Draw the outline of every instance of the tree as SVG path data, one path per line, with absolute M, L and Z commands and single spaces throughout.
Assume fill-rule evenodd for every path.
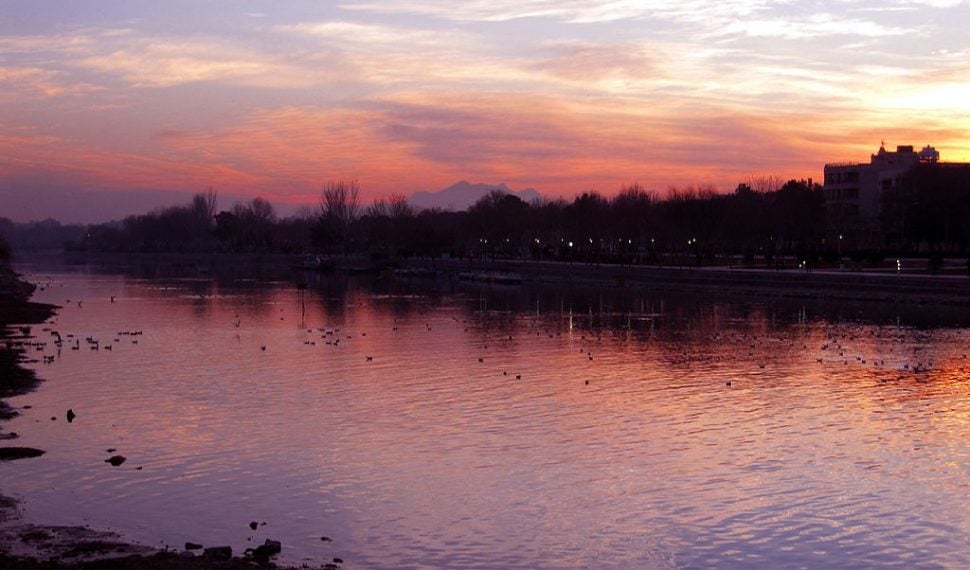
M 10 248 L 4 236 L 0 235 L 0 267 L 4 267 L 8 265 L 10 261 L 11 257 L 11 253 Z
M 196 249 L 202 249 L 210 238 L 215 220 L 217 197 L 216 193 L 212 187 L 209 187 L 205 193 L 198 193 L 194 195 L 188 209 L 191 220 L 191 227 L 189 231 L 189 236 L 195 243 Z
M 320 212 L 320 219 L 317 227 L 314 232 L 315 241 L 320 245 L 331 245 L 342 246 L 345 254 L 351 244 L 348 243 L 352 224 L 358 219 L 360 212 L 359 186 L 356 180 L 352 181 L 339 180 L 325 183 L 321 195 Z
M 228 211 L 221 211 L 215 217 L 215 228 L 214 233 L 218 239 L 228 246 L 229 250 L 235 250 L 241 246 L 240 240 L 241 232 L 241 221 L 236 213 Z
M 572 204 L 566 207 L 564 212 L 567 240 L 574 243 L 574 247 L 578 250 L 585 253 L 588 258 L 593 259 L 599 255 L 602 243 L 601 238 L 607 230 L 607 215 L 609 211 L 608 201 L 596 191 L 588 191 L 575 198 Z
M 216 223 L 216 235 L 221 239 L 230 243 L 233 249 L 269 249 L 273 243 L 273 234 L 277 221 L 274 207 L 266 199 L 257 196 L 247 203 L 238 203 L 234 205 L 230 212 L 221 212 L 215 217 Z
M 202 224 L 206 226 L 212 223 L 216 213 L 217 195 L 213 188 L 209 187 L 205 193 L 198 193 L 193 196 L 190 206 L 190 209 L 194 217 Z
M 468 217 L 473 230 L 479 237 L 469 236 L 473 239 L 480 239 L 484 251 L 500 252 L 509 256 L 515 256 L 521 248 L 529 206 L 518 197 L 499 190 L 493 190 L 483 197 L 468 210 Z
M 356 180 L 352 181 L 339 180 L 326 183 L 321 194 L 321 214 L 325 218 L 337 221 L 345 226 L 349 225 L 358 218 L 360 209 L 359 200 L 359 186 Z
M 408 202 L 406 196 L 399 194 L 392 194 L 388 199 L 388 211 L 391 218 L 396 219 L 404 219 L 414 217 L 416 213 L 414 208 Z
M 249 209 L 254 223 L 261 227 L 269 225 L 276 222 L 276 217 L 275 210 L 271 203 L 262 197 L 258 196 L 251 200 L 249 204 Z
M 633 184 L 622 189 L 610 202 L 611 216 L 611 226 L 618 252 L 624 253 L 628 256 L 649 243 L 651 229 L 650 219 L 653 213 L 654 199 L 640 184 Z
M 763 175 L 759 176 L 749 176 L 746 186 L 756 192 L 764 194 L 778 191 L 784 185 L 784 180 L 780 177 L 772 175 Z

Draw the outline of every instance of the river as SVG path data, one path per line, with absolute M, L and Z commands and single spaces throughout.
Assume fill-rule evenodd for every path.
M 27 263 L 20 270 L 44 285 L 34 300 L 62 305 L 53 324 L 32 327 L 34 336 L 49 343 L 35 354 L 42 387 L 9 403 L 30 408 L 3 427 L 22 434 L 17 444 L 45 449 L 43 457 L 0 465 L 3 493 L 21 498 L 26 521 L 107 528 L 144 544 L 180 548 L 187 541 L 244 549 L 270 538 L 283 541 L 283 563 L 319 565 L 339 556 L 345 568 L 762 568 L 967 567 L 970 563 L 970 320 L 942 309 L 872 305 L 819 306 L 777 301 L 642 295 L 634 291 L 467 284 L 446 280 L 329 276 L 294 277 L 290 273 L 217 276 L 191 269 L 166 272 Z M 117 453 L 128 459 L 116 468 L 104 461 Z

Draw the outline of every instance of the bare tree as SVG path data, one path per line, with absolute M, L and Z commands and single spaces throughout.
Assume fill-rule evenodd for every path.
M 338 222 L 343 226 L 348 226 L 358 218 L 360 213 L 359 186 L 356 180 L 351 181 L 339 180 L 325 183 L 321 197 L 321 213 L 324 218 Z
M 778 191 L 786 182 L 781 177 L 770 175 L 755 176 L 753 175 L 748 177 L 747 186 L 756 192 L 763 194 L 765 194 Z
M 344 253 L 348 252 L 351 226 L 359 218 L 360 212 L 359 186 L 356 180 L 352 181 L 339 180 L 325 183 L 321 196 L 320 206 L 321 210 L 320 219 L 315 231 L 317 244 L 331 246 L 338 245 L 343 247 Z
M 317 209 L 311 206 L 307 205 L 303 205 L 298 208 L 294 215 L 295 218 L 303 220 L 315 220 L 318 214 Z
M 213 188 L 209 187 L 205 193 L 198 193 L 194 195 L 186 210 L 187 233 L 186 238 L 193 242 L 196 249 L 202 249 L 210 238 L 215 222 L 217 196 Z
M 271 247 L 273 228 L 277 221 L 275 210 L 271 203 L 262 197 L 256 197 L 246 203 L 236 203 L 230 212 L 220 214 L 222 220 L 223 232 L 230 232 L 232 241 L 239 247 L 255 249 Z M 231 214 L 231 218 L 223 215 L 224 214 Z
M 388 199 L 388 212 L 390 216 L 395 219 L 410 218 L 414 217 L 416 214 L 415 210 L 408 202 L 406 196 L 399 194 L 392 194 Z
M 198 220 L 206 225 L 211 224 L 216 212 L 217 198 L 217 194 L 212 187 L 208 187 L 205 193 L 198 193 L 193 196 L 190 208 L 193 214 Z
M 262 197 L 258 196 L 251 200 L 249 204 L 249 209 L 252 215 L 254 221 L 258 226 L 262 227 L 270 225 L 276 221 L 276 217 L 275 210 L 271 203 Z
M 366 208 L 365 215 L 375 218 L 385 218 L 389 217 L 389 207 L 387 201 L 383 197 L 374 201 L 371 205 Z
M 399 194 L 393 194 L 385 198 L 380 198 L 374 201 L 366 210 L 366 215 L 373 217 L 384 217 L 396 219 L 409 218 L 416 215 L 415 209 L 408 203 L 406 196 Z

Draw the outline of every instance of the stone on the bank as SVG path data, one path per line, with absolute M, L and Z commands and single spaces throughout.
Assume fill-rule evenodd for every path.
M 269 539 L 266 539 L 263 545 L 261 545 L 255 548 L 247 548 L 245 554 L 259 560 L 264 561 L 270 557 L 280 553 L 282 550 L 282 546 L 281 542 Z
M 44 454 L 44 451 L 39 449 L 27 447 L 0 447 L 0 461 L 7 461 L 25 458 L 37 457 Z
M 210 547 L 204 549 L 203 554 L 206 558 L 217 560 L 230 560 L 232 557 L 232 550 L 230 546 L 222 546 L 218 547 Z
M 266 539 L 263 545 L 261 545 L 255 549 L 255 555 L 261 557 L 269 557 L 280 553 L 282 549 L 281 542 L 269 539 Z

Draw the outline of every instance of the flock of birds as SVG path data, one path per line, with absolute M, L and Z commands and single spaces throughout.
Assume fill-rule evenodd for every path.
M 661 323 L 656 332 L 611 327 L 608 322 L 594 323 L 592 316 L 575 329 L 556 314 L 511 324 L 501 332 L 487 332 L 482 320 L 451 318 L 452 332 L 475 335 L 467 366 L 491 364 L 497 361 L 501 376 L 523 381 L 523 372 L 503 368 L 503 358 L 495 355 L 495 348 L 514 342 L 521 351 L 547 350 L 549 364 L 564 367 L 587 367 L 583 385 L 588 386 L 608 367 L 638 358 L 639 348 L 651 342 L 659 347 L 652 355 L 659 355 L 672 378 L 685 375 L 694 363 L 720 362 L 735 374 L 734 379 L 718 381 L 729 387 L 759 374 L 758 370 L 780 367 L 803 369 L 814 364 L 827 372 L 835 372 L 851 365 L 871 371 L 882 382 L 901 374 L 924 374 L 936 369 L 938 362 L 926 343 L 917 342 L 893 328 L 846 326 L 837 325 L 812 328 L 805 332 L 796 327 L 780 326 L 766 332 L 752 333 L 741 326 L 698 326 L 694 323 L 664 322 L 665 316 L 650 317 Z M 48 338 L 32 338 L 32 327 L 21 327 L 22 336 L 7 339 L 8 348 L 30 349 L 42 354 L 43 364 L 55 364 L 65 350 L 111 351 L 123 344 L 138 345 L 144 334 L 143 330 L 121 330 L 105 339 L 82 333 L 63 333 L 51 325 L 41 328 Z M 353 330 L 348 326 L 305 328 L 306 336 L 300 335 L 305 347 L 325 346 L 338 349 L 353 345 L 353 339 L 368 337 L 368 331 Z M 408 343 L 420 330 L 433 331 L 433 323 L 400 322 L 394 319 L 386 324 L 392 333 L 406 331 L 403 342 Z M 236 314 L 221 325 L 235 329 L 257 329 L 267 324 L 265 318 L 252 324 Z M 273 352 L 273 347 L 255 340 L 244 348 L 259 353 Z M 109 447 L 110 457 L 104 461 L 117 468 L 127 459 Z M 538 338 L 559 339 L 566 337 L 572 342 L 563 343 L 558 340 L 551 346 L 527 345 Z M 354 350 L 368 364 L 380 359 L 381 355 Z M 88 310 L 98 303 L 76 300 L 77 310 Z M 66 411 L 67 422 L 73 422 L 78 415 L 73 408 Z M 109 303 L 123 311 L 124 304 L 111 295 Z M 371 337 L 387 337 L 385 331 L 371 331 Z M 942 358 L 967 358 L 966 353 Z M 380 339 L 371 346 L 385 346 Z M 448 351 L 448 346 L 438 346 L 439 351 Z M 565 348 L 571 346 L 568 357 Z
M 750 374 L 771 366 L 810 366 L 810 357 L 820 366 L 847 366 L 851 364 L 877 371 L 895 371 L 897 375 L 876 373 L 874 377 L 883 383 L 899 378 L 898 373 L 924 374 L 933 370 L 937 364 L 925 344 L 915 343 L 893 328 L 829 325 L 806 333 L 795 327 L 783 327 L 757 333 L 725 327 L 713 327 L 717 332 L 704 332 L 705 326 L 689 322 L 661 324 L 658 333 L 648 333 L 661 347 L 654 357 L 664 360 L 673 378 L 688 371 L 692 363 L 707 361 L 726 361 L 729 365 L 721 367 L 723 385 L 731 387 Z M 520 332 L 521 338 L 505 333 L 488 335 L 482 328 L 483 320 L 462 320 L 451 316 L 456 331 L 478 334 L 481 350 L 476 362 L 485 364 L 490 342 L 498 345 L 503 341 L 523 340 L 531 334 L 552 339 L 566 335 L 572 341 L 578 340 L 580 355 L 588 362 L 594 362 L 594 350 L 603 349 L 608 356 L 605 367 L 627 360 L 617 339 L 637 332 L 610 325 L 607 319 L 595 324 L 596 315 L 584 314 L 576 328 L 571 317 L 569 326 L 556 315 L 536 316 L 509 326 Z M 78 352 L 84 347 L 92 351 L 111 351 L 125 340 L 136 346 L 143 335 L 143 330 L 120 330 L 104 341 L 91 335 L 61 332 L 50 325 L 41 330 L 50 336 L 47 340 L 31 338 L 31 327 L 22 327 L 22 337 L 7 339 L 8 348 L 32 349 L 43 354 L 41 360 L 31 360 L 53 365 L 61 356 L 63 348 Z M 320 345 L 341 348 L 357 335 L 367 337 L 365 330 L 350 334 L 338 327 L 305 328 L 304 346 L 312 347 Z M 587 369 L 582 383 L 587 386 L 605 369 Z M 502 376 L 522 380 L 523 372 L 499 368 Z M 425 322 L 423 327 L 412 322 L 407 329 L 413 334 L 422 328 L 430 332 L 433 322 Z M 236 330 L 244 327 L 242 317 L 237 313 L 231 323 Z M 362 354 L 365 363 L 374 363 L 377 354 Z M 390 327 L 392 332 L 399 331 L 402 324 L 396 317 Z M 553 362 L 561 366 L 575 366 L 554 356 Z M 615 341 L 603 346 L 603 335 L 612 335 Z M 723 379 L 724 368 L 730 368 L 733 379 Z M 84 309 L 83 300 L 77 300 L 77 309 Z M 262 328 L 266 323 L 259 320 L 254 329 Z M 259 344 L 259 351 L 267 352 L 266 344 Z M 116 304 L 116 296 L 109 296 L 110 304 Z M 663 320 L 664 315 L 652 315 L 652 319 Z M 956 358 L 967 359 L 965 352 Z M 379 340 L 371 346 L 382 346 Z
M 906 342 L 904 337 L 890 333 L 884 334 L 882 327 L 852 328 L 835 325 L 822 332 L 824 340 L 818 345 L 818 334 L 779 330 L 760 334 L 727 330 L 710 334 L 705 338 L 692 340 L 693 348 L 683 348 L 680 357 L 670 357 L 671 364 L 701 360 L 741 360 L 762 371 L 769 366 L 784 366 L 806 358 L 812 351 L 816 351 L 815 362 L 822 365 L 867 365 L 874 369 L 900 372 L 923 373 L 932 371 L 937 364 L 932 356 L 921 357 L 920 353 L 926 347 L 917 345 L 897 350 L 895 344 Z M 578 350 L 588 362 L 594 361 L 594 347 L 603 341 L 603 331 L 596 332 L 596 327 L 590 326 L 587 330 L 589 335 L 570 329 L 570 334 L 584 344 Z M 322 343 L 336 348 L 341 346 L 341 340 L 351 340 L 355 335 L 342 334 L 340 328 L 305 329 L 308 335 L 320 334 L 319 339 Z M 535 330 L 535 336 L 561 337 L 565 330 L 564 326 L 543 327 L 538 317 L 529 323 Z M 485 364 L 489 342 L 512 341 L 514 336 L 495 336 L 491 341 L 485 340 L 481 347 L 483 356 L 476 356 L 479 364 Z M 502 370 L 501 374 L 521 381 L 523 373 Z M 461 325 L 467 334 L 470 329 L 468 321 L 452 317 L 452 321 Z M 302 341 L 307 346 L 317 346 L 317 338 Z M 399 321 L 395 318 L 391 331 L 399 331 Z M 369 354 L 364 356 L 365 362 L 373 362 L 376 356 Z M 242 325 L 238 314 L 233 324 L 237 329 Z M 432 330 L 432 324 L 428 322 L 423 325 L 427 331 Z M 724 383 L 730 388 L 735 383 L 729 380 Z M 736 350 L 736 346 L 746 348 L 744 352 Z M 267 351 L 267 345 L 261 345 L 260 350 Z M 584 379 L 584 385 L 590 385 L 590 379 Z M 609 347 L 606 352 L 615 352 L 615 348 Z M 367 332 L 359 332 L 360 336 L 367 336 Z M 815 344 L 815 349 L 809 348 L 809 343 Z M 967 359 L 966 353 L 958 358 Z M 882 377 L 881 382 L 890 381 Z
M 461 320 L 452 316 L 453 332 L 475 333 L 481 351 L 476 358 L 479 365 L 503 360 L 488 348 L 514 341 L 521 346 L 531 334 L 557 340 L 552 347 L 531 347 L 535 351 L 553 350 L 551 363 L 568 368 L 580 366 L 579 362 L 566 360 L 560 338 L 566 336 L 574 349 L 577 344 L 580 358 L 588 363 L 594 362 L 594 350 L 603 350 L 604 359 L 596 365 L 587 365 L 581 374 L 585 387 L 615 364 L 630 363 L 622 343 L 633 342 L 632 349 L 637 350 L 645 343 L 655 343 L 660 349 L 652 354 L 663 361 L 672 378 L 703 376 L 705 370 L 720 368 L 723 385 L 731 389 L 740 380 L 751 386 L 752 376 L 768 367 L 796 367 L 802 369 L 811 365 L 811 359 L 827 374 L 838 374 L 850 364 L 861 370 L 869 370 L 869 378 L 884 384 L 915 373 L 917 382 L 927 382 L 937 363 L 929 350 L 932 345 L 891 328 L 831 325 L 805 333 L 794 327 L 783 327 L 757 333 L 725 327 L 711 333 L 695 323 L 660 324 L 660 332 L 644 333 L 600 323 L 595 327 L 593 320 L 576 327 L 552 314 L 509 325 L 520 335 L 493 332 L 489 334 L 483 320 Z M 21 327 L 22 336 L 7 339 L 8 348 L 31 349 L 43 353 L 41 362 L 52 365 L 60 358 L 64 349 L 79 351 L 84 347 L 91 351 L 111 351 L 125 340 L 136 346 L 144 334 L 143 330 L 119 330 L 106 342 L 92 335 L 62 333 L 51 325 L 41 328 L 48 336 L 47 340 L 32 338 L 31 327 Z M 349 334 L 346 327 L 307 328 L 303 343 L 307 348 L 322 345 L 337 349 L 347 346 L 354 337 L 368 337 L 366 330 Z M 403 327 L 413 335 L 423 329 L 430 332 L 433 324 L 400 323 L 396 317 L 389 329 L 395 333 Z M 499 367 L 502 376 L 522 381 L 523 373 Z M 125 456 L 113 454 L 105 462 L 117 467 L 126 461 Z M 244 327 L 242 319 L 237 313 L 231 324 L 236 330 Z M 705 369 L 692 370 L 694 363 L 708 363 L 721 362 Z M 374 363 L 377 354 L 362 354 L 365 363 Z M 68 409 L 66 418 L 70 424 L 77 416 L 73 409 Z M 946 360 L 968 358 L 964 355 L 943 355 Z M 723 380 L 724 370 L 730 370 L 731 379 Z M 265 353 L 269 347 L 261 343 L 259 350 Z M 83 301 L 77 301 L 78 310 L 84 308 Z M 371 346 L 385 346 L 380 339 Z M 266 322 L 259 322 L 253 329 L 261 328 Z M 109 303 L 117 303 L 113 295 Z
M 8 348 L 31 348 L 38 352 L 46 352 L 42 357 L 42 363 L 47 364 L 54 363 L 61 354 L 62 349 L 66 347 L 73 351 L 81 350 L 82 337 L 73 333 L 67 333 L 63 335 L 57 330 L 49 327 L 43 327 L 42 332 L 49 334 L 51 341 L 33 339 L 27 340 L 30 334 L 30 327 L 26 327 L 22 332 L 25 340 L 7 341 Z M 131 344 L 138 344 L 139 340 L 135 338 L 144 335 L 142 330 L 132 331 L 118 331 L 113 339 L 114 344 L 104 343 L 100 340 L 92 336 L 83 337 L 84 346 L 94 351 L 104 350 L 113 351 L 114 345 L 122 342 L 120 337 L 125 336 L 131 337 Z M 52 346 L 55 352 L 46 355 L 47 349 Z M 28 358 L 27 363 L 38 362 Z
M 854 341 L 860 340 L 858 331 L 849 333 L 834 327 L 827 331 L 814 359 L 817 364 L 840 363 L 846 365 L 852 363 L 886 369 L 887 357 L 890 363 L 888 367 L 901 371 L 924 373 L 934 368 L 933 358 L 922 359 L 916 354 L 922 347 L 916 346 L 909 357 L 895 350 L 894 346 L 885 347 L 886 339 L 877 337 L 877 328 L 868 328 L 869 344 L 876 343 L 869 355 L 859 352 L 852 354 Z M 723 330 L 709 335 L 700 342 L 686 342 L 688 348 L 682 348 L 681 358 L 671 358 L 672 363 L 709 358 L 713 348 L 722 343 L 748 348 L 746 358 L 762 370 L 774 359 L 781 358 L 777 348 L 784 346 L 789 349 L 797 349 L 796 343 L 801 343 L 802 352 L 810 350 L 805 339 L 798 340 L 796 333 L 777 332 L 756 334 L 740 331 Z M 51 365 L 60 357 L 63 347 L 77 352 L 84 346 L 93 351 L 112 351 L 125 337 L 133 344 L 138 344 L 143 330 L 122 330 L 113 335 L 113 341 L 103 341 L 93 336 L 70 333 L 63 334 L 54 328 L 44 327 L 42 332 L 49 333 L 50 341 L 29 338 L 30 327 L 22 327 L 23 338 L 7 340 L 8 347 L 33 349 L 44 353 L 40 362 Z M 307 334 L 320 335 L 318 339 L 303 340 L 306 346 L 316 346 L 317 342 L 337 348 L 341 346 L 341 341 L 353 339 L 353 335 L 343 334 L 338 326 L 306 329 Z M 589 362 L 595 360 L 591 345 L 602 340 L 601 332 L 595 335 L 578 334 L 579 340 L 588 345 L 578 349 Z M 543 328 L 537 316 L 531 323 L 536 335 L 552 338 L 563 335 L 563 329 L 555 330 L 555 326 Z M 242 318 L 237 313 L 231 325 L 238 330 L 243 326 Z M 465 333 L 469 332 L 469 322 L 452 317 L 453 322 L 461 324 Z M 363 356 L 366 362 L 373 362 L 376 355 L 368 354 Z M 395 318 L 391 331 L 399 331 L 399 321 Z M 76 304 L 79 310 L 84 307 L 83 300 L 77 300 Z M 117 296 L 111 295 L 108 302 L 115 305 Z M 513 378 L 522 380 L 522 373 L 513 373 Z M 429 332 L 432 328 L 432 324 L 428 321 L 424 326 Z M 478 356 L 478 363 L 485 363 L 485 356 Z M 267 344 L 260 344 L 259 349 L 265 353 Z M 509 370 L 502 370 L 502 376 L 510 376 Z M 488 350 L 488 340 L 482 346 L 482 350 Z M 513 340 L 509 334 L 506 338 L 494 340 Z M 359 332 L 360 336 L 367 337 L 367 332 Z M 793 358 L 789 351 L 785 358 Z M 727 380 L 726 385 L 731 386 L 732 382 Z M 694 351 L 689 347 L 695 343 Z

